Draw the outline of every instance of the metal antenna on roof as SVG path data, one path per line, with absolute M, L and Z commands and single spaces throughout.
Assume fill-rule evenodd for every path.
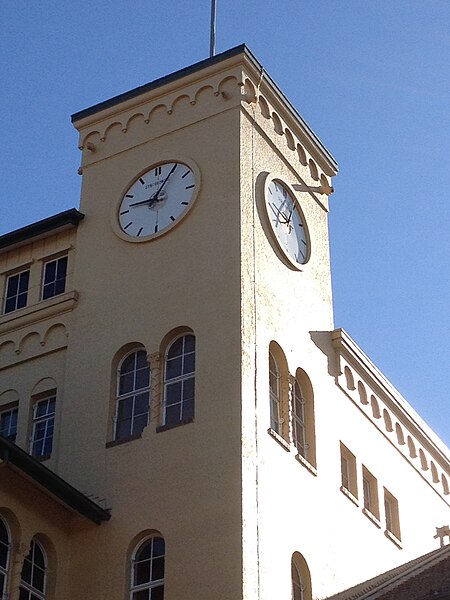
M 215 54 L 215 46 L 216 24 L 216 0 L 211 0 L 211 18 L 210 41 L 210 57 L 213 57 Z

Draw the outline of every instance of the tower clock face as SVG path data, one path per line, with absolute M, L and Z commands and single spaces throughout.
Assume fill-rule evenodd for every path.
M 138 177 L 125 193 L 121 201 L 118 212 L 118 220 L 121 231 L 135 240 L 157 236 L 177 224 L 189 209 L 194 198 L 197 184 L 195 174 L 191 167 L 181 162 L 164 162 L 154 166 Z
M 281 180 L 276 178 L 271 178 L 266 181 L 265 190 L 265 208 L 272 232 L 278 247 L 287 258 L 292 266 L 298 269 L 308 261 L 310 253 L 309 236 L 304 218 L 294 192 L 288 185 Z

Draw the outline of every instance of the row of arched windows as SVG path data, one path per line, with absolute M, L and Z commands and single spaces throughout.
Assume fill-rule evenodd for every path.
M 270 409 L 270 432 L 275 434 L 287 444 L 293 443 L 299 456 L 312 466 L 316 468 L 315 432 L 314 419 L 314 398 L 312 385 L 306 372 L 298 368 L 294 377 L 289 372 L 287 363 L 284 353 L 279 345 L 272 341 L 269 348 L 269 387 Z
M 153 535 L 140 542 L 131 555 L 130 584 L 130 600 L 163 600 L 164 592 L 165 546 L 164 538 L 159 535 Z M 48 592 L 47 587 L 48 558 L 42 543 L 34 537 L 31 541 L 28 553 L 23 560 L 19 586 L 19 600 L 46 600 Z M 9 578 L 12 561 L 11 553 L 12 545 L 10 530 L 6 521 L 0 516 L 0 598 L 9 598 L 11 584 Z
M 141 348 L 133 348 L 120 360 L 117 371 L 116 397 L 113 440 L 123 440 L 139 436 L 147 425 L 149 421 L 152 398 L 152 392 L 155 388 L 152 381 L 152 369 L 145 350 Z M 195 390 L 195 336 L 191 333 L 183 333 L 170 342 L 164 355 L 163 378 L 162 417 L 161 422 L 162 426 L 174 426 L 181 423 L 191 421 L 194 416 Z

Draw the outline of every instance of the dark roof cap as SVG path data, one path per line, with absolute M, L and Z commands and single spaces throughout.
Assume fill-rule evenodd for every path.
M 53 472 L 35 458 L 28 454 L 11 441 L 0 436 L 0 459 L 14 470 L 30 479 L 37 484 L 62 504 L 88 519 L 97 524 L 110 519 L 110 512 L 104 509 Z
M 76 227 L 80 221 L 84 218 L 84 214 L 73 208 L 57 214 L 31 224 L 0 236 L 0 252 L 4 249 L 9 249 L 14 246 L 18 246 L 28 242 L 35 238 L 41 238 L 54 231 L 54 230 L 71 227 Z

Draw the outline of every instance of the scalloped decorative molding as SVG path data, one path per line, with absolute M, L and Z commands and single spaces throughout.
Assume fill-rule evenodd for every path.
M 24 334 L 16 340 L 8 339 L 0 342 L 0 370 L 11 366 L 18 363 L 67 347 L 68 341 L 68 333 L 64 323 L 54 323 L 49 326 L 44 327 L 40 330 L 35 329 Z
M 389 383 L 344 331 L 340 329 L 332 332 L 333 344 L 337 354 L 338 374 L 336 378 L 337 385 L 359 408 L 379 431 L 383 433 L 406 459 L 450 506 L 448 482 L 450 467 L 444 453 L 437 445 L 438 440 L 432 440 L 426 431 L 421 429 L 413 410 L 395 389 Z

